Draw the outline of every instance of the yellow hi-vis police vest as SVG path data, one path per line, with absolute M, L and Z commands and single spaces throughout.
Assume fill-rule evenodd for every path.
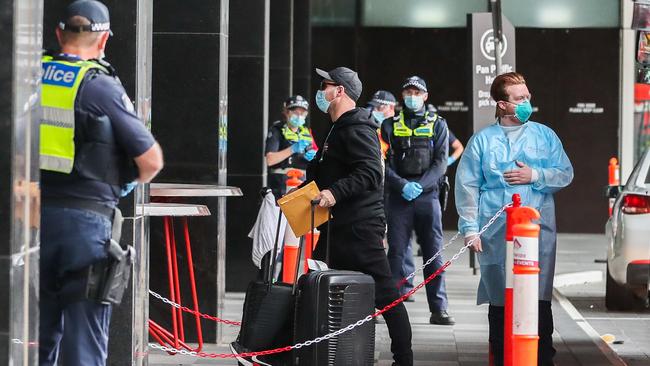
M 395 136 L 400 137 L 409 137 L 413 136 L 418 137 L 427 137 L 429 138 L 434 136 L 434 125 L 438 117 L 437 113 L 429 117 L 429 112 L 425 112 L 425 116 L 427 123 L 418 127 L 414 130 L 406 126 L 403 112 L 400 112 L 400 117 L 398 121 L 393 123 L 393 132 Z
M 283 136 L 287 141 L 294 142 L 301 140 L 312 142 L 312 137 L 308 128 L 301 126 L 296 132 L 292 131 L 286 124 L 282 129 Z
M 74 62 L 59 60 L 54 60 L 52 56 L 43 56 L 42 61 L 43 74 L 41 95 L 42 115 L 40 123 L 40 169 L 69 174 L 74 167 L 75 149 L 74 135 L 75 131 L 75 101 L 79 87 L 87 72 L 92 69 L 98 69 L 108 72 L 103 66 L 91 61 L 80 61 Z

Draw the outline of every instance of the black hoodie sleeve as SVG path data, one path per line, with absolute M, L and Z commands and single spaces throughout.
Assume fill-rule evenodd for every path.
M 377 131 L 369 125 L 353 125 L 341 130 L 341 136 L 346 147 L 347 153 L 346 159 L 349 170 L 349 175 L 334 182 L 329 188 L 337 201 L 343 201 L 367 191 L 380 189 L 382 178 L 382 169 L 380 148 Z
M 448 149 L 448 129 L 446 121 L 441 118 L 436 122 L 434 129 L 435 133 L 434 153 L 433 162 L 429 168 L 421 177 L 418 181 L 422 187 L 424 192 L 435 190 L 446 172 L 447 167 Z

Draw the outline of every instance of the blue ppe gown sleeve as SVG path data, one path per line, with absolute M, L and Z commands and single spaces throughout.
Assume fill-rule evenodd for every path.
M 393 153 L 391 144 L 392 142 L 393 128 L 392 124 L 393 122 L 393 118 L 388 118 L 383 121 L 381 128 L 381 135 L 385 142 L 389 145 L 389 149 L 386 155 L 385 168 L 385 179 L 387 187 L 391 190 L 399 194 L 401 194 L 403 188 L 409 181 L 399 176 L 390 166 L 389 159 L 391 158 L 391 154 Z
M 459 216 L 458 227 L 459 231 L 464 235 L 471 233 L 477 233 L 479 229 L 478 214 L 480 189 L 485 182 L 485 179 L 482 170 L 481 148 L 479 140 L 478 141 L 475 136 L 470 139 L 458 165 L 455 181 L 455 198 L 457 210 Z
M 538 179 L 532 184 L 532 188 L 543 193 L 547 193 L 552 194 L 567 186 L 572 181 L 574 174 L 571 163 L 563 148 L 562 143 L 554 131 L 550 129 L 545 129 L 547 144 L 549 151 L 547 159 L 550 165 L 534 169 L 538 172 Z
M 422 187 L 424 192 L 428 192 L 437 190 L 442 178 L 446 172 L 447 168 L 448 148 L 448 130 L 446 121 L 442 118 L 441 118 L 435 123 L 434 132 L 435 130 L 434 151 L 433 160 L 431 165 L 423 174 L 418 181 Z

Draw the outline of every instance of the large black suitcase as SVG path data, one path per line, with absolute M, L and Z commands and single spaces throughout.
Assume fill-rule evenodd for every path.
M 298 283 L 294 327 L 294 344 L 319 337 L 343 328 L 365 317 L 374 312 L 374 281 L 371 276 L 358 272 L 333 270 L 311 272 L 301 277 Z M 293 351 L 293 365 L 308 366 L 342 365 L 353 366 L 374 365 L 375 324 L 371 321 L 341 335 L 307 347 L 303 347 Z M 329 221 L 327 228 L 327 261 L 329 261 Z M 313 228 L 313 208 L 312 210 L 312 230 Z
M 282 216 L 280 211 L 273 251 L 268 253 L 265 257 L 262 265 L 263 279 L 250 282 L 247 289 L 244 304 L 240 333 L 236 342 L 231 343 L 231 349 L 235 352 L 261 351 L 290 344 L 292 340 L 293 321 L 295 304 L 294 289 L 291 285 L 279 283 L 273 283 L 273 274 L 276 264 L 280 227 Z M 290 364 L 290 356 L 281 354 L 273 357 L 274 361 L 284 364 Z M 245 360 L 239 359 L 240 363 L 245 364 Z

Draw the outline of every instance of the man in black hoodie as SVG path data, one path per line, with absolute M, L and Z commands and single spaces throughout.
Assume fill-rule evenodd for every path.
M 308 165 L 306 182 L 315 181 L 321 191 L 319 198 L 321 207 L 332 207 L 332 212 L 329 266 L 336 269 L 362 271 L 375 279 L 375 306 L 382 309 L 400 296 L 393 280 L 383 245 L 383 238 L 386 226 L 383 207 L 383 194 L 382 189 L 383 173 L 379 141 L 372 115 L 368 110 L 355 107 L 362 90 L 362 85 L 356 72 L 342 66 L 327 72 L 319 69 L 315 70 L 323 79 L 316 95 L 316 103 L 320 110 L 331 117 L 332 123 L 326 138 L 319 144 L 320 148 L 314 159 Z M 411 327 L 405 306 L 401 303 L 383 314 L 392 340 L 391 350 L 395 361 L 394 365 L 409 366 L 413 364 L 413 356 L 411 346 Z M 325 259 L 326 245 L 319 245 L 314 252 L 314 257 L 321 260 Z M 326 230 L 321 230 L 320 242 L 326 241 Z

